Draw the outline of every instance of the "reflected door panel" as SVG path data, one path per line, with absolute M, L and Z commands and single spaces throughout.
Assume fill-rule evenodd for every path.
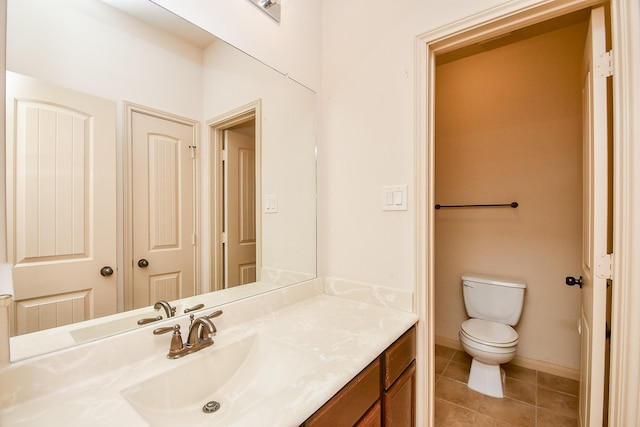
M 132 196 L 133 212 L 133 307 L 137 308 L 153 305 L 158 299 L 173 300 L 194 295 L 196 291 L 195 272 L 195 155 L 194 130 L 192 126 L 134 111 L 132 119 L 133 192 Z
M 254 127 L 242 126 L 238 129 L 231 129 L 225 130 L 225 144 L 227 155 L 225 166 L 226 219 L 227 231 L 226 255 L 227 259 L 226 268 L 226 287 L 231 287 L 256 281 L 256 213 L 255 144 Z
M 13 334 L 23 334 L 116 313 L 116 275 L 103 276 L 100 271 L 105 265 L 115 269 L 116 250 L 115 205 L 116 167 L 115 105 L 112 101 L 73 91 L 31 78 L 7 72 L 7 123 L 8 221 L 9 259 L 14 263 L 15 299 L 12 327 Z

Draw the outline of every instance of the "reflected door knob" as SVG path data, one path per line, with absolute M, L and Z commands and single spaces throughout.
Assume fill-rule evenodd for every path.
M 113 270 L 110 266 L 105 266 L 101 268 L 100 273 L 102 276 L 107 277 L 112 275 L 114 271 Z
M 145 268 L 149 266 L 149 264 L 148 260 L 144 259 L 140 259 L 138 262 L 138 266 L 141 268 Z
M 569 286 L 573 286 L 577 285 L 581 288 L 582 288 L 583 280 L 581 275 L 577 280 L 575 277 L 569 276 L 565 278 L 565 284 Z

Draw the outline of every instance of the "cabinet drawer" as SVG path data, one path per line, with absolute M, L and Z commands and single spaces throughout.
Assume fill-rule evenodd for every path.
M 355 425 L 380 397 L 380 374 L 381 370 L 379 358 L 366 368 L 340 391 L 328 402 L 306 421 L 304 425 L 308 427 L 314 427 L 325 426 L 329 427 L 342 426 L 351 426 Z
M 385 351 L 383 355 L 383 386 L 386 391 L 399 377 L 403 372 L 412 362 L 415 358 L 416 350 L 416 327 L 414 326 L 409 330 Z

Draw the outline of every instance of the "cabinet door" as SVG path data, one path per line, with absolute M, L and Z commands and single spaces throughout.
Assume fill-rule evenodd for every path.
M 381 410 L 381 404 L 379 399 L 369 410 L 358 422 L 354 427 L 382 427 Z
M 388 427 L 411 427 L 415 426 L 415 395 L 416 391 L 415 362 L 413 362 L 393 385 L 383 393 L 384 421 L 384 425 Z

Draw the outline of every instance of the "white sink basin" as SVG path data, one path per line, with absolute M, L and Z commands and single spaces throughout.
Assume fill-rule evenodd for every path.
M 291 385 L 304 376 L 312 373 L 321 360 L 315 355 L 263 335 L 258 334 L 230 345 L 216 348 L 216 344 L 195 354 L 185 356 L 186 363 L 122 391 L 124 397 L 151 426 L 181 425 L 226 425 L 246 415 L 252 408 Z M 220 403 L 220 409 L 212 413 L 203 413 L 203 406 L 212 400 Z

